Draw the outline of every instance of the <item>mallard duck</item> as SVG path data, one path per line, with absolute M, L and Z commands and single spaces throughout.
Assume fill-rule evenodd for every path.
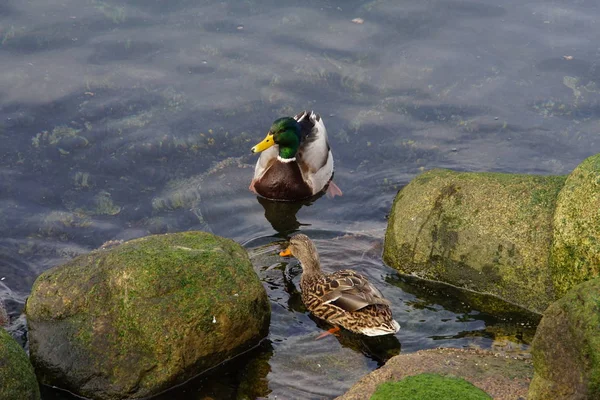
M 264 140 L 257 144 L 250 150 L 254 153 L 262 152 L 256 164 L 254 176 L 249 189 L 259 195 L 269 199 L 291 201 L 306 199 L 317 194 L 326 189 L 329 196 L 342 195 L 341 191 L 331 180 L 333 175 L 334 165 L 332 153 L 328 142 L 326 128 L 320 115 L 313 112 L 304 111 L 293 117 L 280 118 L 274 121 Z
M 312 241 L 305 234 L 297 234 L 292 237 L 286 250 L 280 252 L 280 256 L 293 256 L 299 260 L 303 270 L 300 283 L 302 300 L 306 306 L 315 316 L 328 322 L 335 326 L 328 333 L 338 331 L 340 326 L 350 331 L 370 336 L 376 336 L 397 333 L 401 326 L 393 319 L 389 301 L 384 299 L 380 291 L 363 276 L 351 270 L 342 270 L 329 274 L 324 274 L 321 269 L 318 253 Z

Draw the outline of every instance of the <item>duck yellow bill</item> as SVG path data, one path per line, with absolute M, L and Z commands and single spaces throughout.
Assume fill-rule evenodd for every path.
M 288 256 L 292 256 L 292 254 L 290 249 L 289 247 L 279 253 L 279 255 L 283 257 Z
M 269 148 L 275 144 L 272 133 L 268 133 L 266 137 L 261 142 L 254 146 L 251 150 L 254 153 L 261 152 Z

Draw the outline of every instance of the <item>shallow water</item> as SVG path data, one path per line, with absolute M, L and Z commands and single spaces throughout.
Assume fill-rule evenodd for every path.
M 11 332 L 26 346 L 26 338 L 21 311 L 35 277 L 46 269 L 115 239 L 128 239 L 155 233 L 202 229 L 235 239 L 246 246 L 272 300 L 273 312 L 269 341 L 246 357 L 170 393 L 181 398 L 328 398 L 342 393 L 363 374 L 377 367 L 390 354 L 440 346 L 497 348 L 526 351 L 534 327 L 525 320 L 495 318 L 467 307 L 451 292 L 404 281 L 380 260 L 386 217 L 395 193 L 421 170 L 440 167 L 472 171 L 566 174 L 586 157 L 600 151 L 598 45 L 600 8 L 595 1 L 367 1 L 250 1 L 242 2 L 65 0 L 57 2 L 7 0 L 0 4 L 0 289 L 12 319 Z M 391 343 L 365 343 L 352 336 L 314 340 L 323 327 L 306 314 L 296 292 L 300 272 L 296 262 L 279 258 L 277 252 L 285 234 L 298 229 L 315 238 L 326 270 L 351 267 L 368 275 L 391 301 L 402 329 Z M 336 182 L 344 192 L 343 198 L 322 198 L 301 208 L 261 203 L 246 190 L 256 158 L 248 149 L 263 137 L 273 119 L 311 108 L 323 115 L 336 160 Z M 43 399 L 70 398 L 47 388 Z

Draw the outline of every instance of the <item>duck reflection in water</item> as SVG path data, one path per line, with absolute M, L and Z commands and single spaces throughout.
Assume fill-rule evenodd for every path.
M 288 235 L 296 231 L 302 226 L 308 226 L 311 224 L 304 224 L 298 221 L 297 214 L 302 207 L 311 205 L 318 199 L 324 195 L 324 191 L 308 199 L 292 202 L 284 202 L 267 199 L 261 196 L 257 196 L 258 203 L 264 208 L 264 215 L 271 225 L 274 230 L 278 232 L 279 236 L 287 238 Z

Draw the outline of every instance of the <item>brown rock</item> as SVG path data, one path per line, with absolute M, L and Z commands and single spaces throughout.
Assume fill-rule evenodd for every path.
M 443 349 L 421 350 L 419 352 L 407 354 L 402 354 L 392 358 L 381 368 L 366 375 L 337 400 L 363 400 L 368 398 L 375 392 L 377 385 L 386 381 L 402 379 L 406 377 L 427 372 L 461 377 L 489 394 L 496 400 L 514 400 L 526 398 L 530 380 L 533 375 L 533 367 L 530 361 L 481 350 Z

